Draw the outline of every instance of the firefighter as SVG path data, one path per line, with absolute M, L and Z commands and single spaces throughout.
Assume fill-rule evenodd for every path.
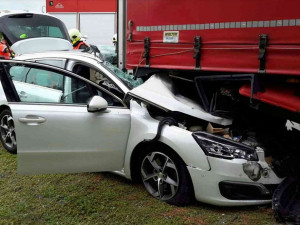
M 0 43 L 0 59 L 10 59 L 10 54 L 7 46 L 6 43 L 5 38 L 4 40 L 3 35 L 0 39 L 1 40 Z
M 114 44 L 115 47 L 117 44 L 117 34 L 114 34 L 112 39 L 112 43 Z
M 81 39 L 82 37 L 81 32 L 80 34 L 79 30 L 75 29 L 71 29 L 70 31 L 69 29 L 69 35 L 73 45 L 73 49 L 85 49 L 89 47 L 90 46 Z

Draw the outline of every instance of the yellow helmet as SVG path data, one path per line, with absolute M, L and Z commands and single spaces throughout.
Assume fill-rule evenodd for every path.
M 74 44 L 81 39 L 81 35 L 82 36 L 78 29 L 70 29 L 69 31 L 69 35 L 72 42 Z
M 117 43 L 117 34 L 114 34 L 112 39 L 112 43 L 115 44 Z

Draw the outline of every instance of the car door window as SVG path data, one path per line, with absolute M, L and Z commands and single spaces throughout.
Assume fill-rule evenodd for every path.
M 22 66 L 15 66 L 11 68 L 10 69 L 10 76 L 11 76 L 13 80 L 24 82 L 25 82 L 26 76 L 29 70 L 30 69 Z
M 63 94 L 63 75 L 58 74 L 50 71 L 34 68 L 23 66 L 11 66 L 8 70 L 11 76 L 17 92 L 21 101 L 24 102 L 42 103 L 40 102 L 56 103 L 60 102 L 61 98 Z
M 76 78 L 63 75 L 63 74 L 44 69 L 36 68 L 31 68 L 25 65 L 21 66 L 16 66 L 7 64 L 8 67 L 11 67 L 8 70 L 12 79 L 19 97 L 22 102 L 43 103 L 59 103 L 82 104 L 86 104 L 91 96 L 92 98 L 92 94 L 88 88 L 88 85 L 83 85 L 85 83 Z M 25 72 L 23 71 L 28 71 L 24 77 Z
M 53 72 L 39 69 L 31 68 L 28 73 L 26 77 L 26 83 L 34 84 L 40 86 L 63 91 L 63 82 L 64 76 L 60 74 Z
M 47 69 L 34 68 L 24 65 L 17 65 L 13 63 L 8 63 L 6 67 L 12 79 L 21 102 L 42 103 L 78 104 L 87 104 L 88 102 L 93 96 L 98 95 L 107 100 L 109 106 L 123 106 L 122 102 L 104 91 L 97 88 L 87 82 L 76 77 L 65 75 L 59 72 L 54 72 Z
M 114 84 L 103 72 L 87 66 L 79 64 L 76 64 L 71 71 L 87 79 L 92 81 L 105 89 L 111 93 L 122 99 L 124 98 L 124 94 L 119 87 Z
M 114 84 L 110 79 L 108 79 L 106 75 L 100 71 L 81 64 L 76 64 L 71 71 L 97 84 L 101 87 L 108 91 L 108 93 L 111 93 L 111 95 L 106 93 L 106 92 L 98 90 L 96 93 L 107 101 L 109 106 L 123 106 L 123 105 L 120 100 L 124 98 L 124 94 L 119 87 Z M 115 98 L 118 97 L 119 99 Z
M 92 92 L 92 87 L 88 87 L 90 86 L 85 82 L 78 79 L 76 79 L 69 77 L 65 77 L 64 93 L 61 99 L 62 104 L 63 103 L 74 104 L 84 104 L 88 103 L 89 99 L 94 95 Z

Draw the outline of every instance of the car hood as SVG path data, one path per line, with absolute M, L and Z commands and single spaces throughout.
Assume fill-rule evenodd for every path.
M 46 37 L 42 37 L 40 38 L 35 38 L 27 39 L 20 41 L 17 42 L 12 45 L 11 48 L 15 53 L 17 55 L 19 55 L 31 53 L 35 53 L 49 51 L 57 51 L 72 50 L 72 44 L 67 40 L 58 38 Z
M 188 115 L 210 122 L 226 126 L 231 124 L 232 120 L 220 117 L 214 116 L 204 111 L 202 107 L 197 102 L 190 99 L 181 95 L 177 92 L 175 87 L 170 79 L 166 76 L 153 75 L 143 84 L 135 88 L 127 94 L 133 97 L 140 99 L 154 105 L 167 111 L 179 112 Z

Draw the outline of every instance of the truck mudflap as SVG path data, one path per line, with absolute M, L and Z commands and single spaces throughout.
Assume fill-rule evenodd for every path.
M 289 177 L 284 180 L 278 187 L 275 191 L 273 195 L 272 207 L 274 211 L 276 219 L 279 222 L 290 222 L 294 223 L 298 225 L 300 224 L 300 178 L 294 177 Z

